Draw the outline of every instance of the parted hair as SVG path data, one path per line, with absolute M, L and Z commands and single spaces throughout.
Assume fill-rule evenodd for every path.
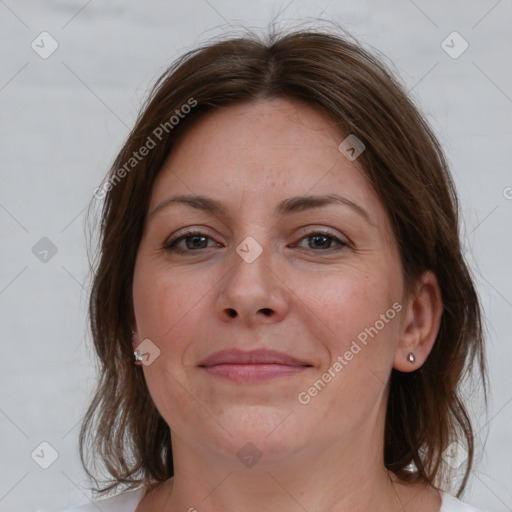
M 134 323 L 132 288 L 135 261 L 155 179 L 179 137 L 207 112 L 239 103 L 272 98 L 288 98 L 314 107 L 338 126 L 341 134 L 354 134 L 366 147 L 357 162 L 388 213 L 400 253 L 406 289 L 412 290 L 415 281 L 426 269 L 435 272 L 441 289 L 443 308 L 439 333 L 426 363 L 413 372 L 390 371 L 383 458 L 386 468 L 406 482 L 426 482 L 438 489 L 447 487 L 454 477 L 450 466 L 444 462 L 443 452 L 454 441 L 468 452 L 456 496 L 461 496 L 475 461 L 475 434 L 462 389 L 469 376 L 474 377 L 487 402 L 487 374 L 480 302 L 461 247 L 458 199 L 446 160 L 437 138 L 399 80 L 382 59 L 340 30 L 296 29 L 258 35 L 249 31 L 209 42 L 180 56 L 156 81 L 133 127 L 99 190 L 104 201 L 100 214 L 99 243 L 89 304 L 90 324 L 98 368 L 98 382 L 81 427 L 79 439 L 81 461 L 88 476 L 96 482 L 95 492 L 101 494 L 144 486 L 150 489 L 174 475 L 170 430 L 151 398 L 141 368 L 134 365 L 131 328 Z M 131 159 L 144 146 L 152 146 L 136 163 Z M 170 122 L 171 116 L 179 114 L 179 122 Z

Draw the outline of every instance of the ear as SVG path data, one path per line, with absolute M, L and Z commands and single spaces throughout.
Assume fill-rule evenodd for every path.
M 430 353 L 435 342 L 439 329 L 443 308 L 440 288 L 435 274 L 431 271 L 426 271 L 417 281 L 414 291 L 408 300 L 404 311 L 400 336 L 395 355 L 393 367 L 401 372 L 411 372 L 421 367 Z M 411 363 L 408 359 L 410 352 L 415 356 L 415 362 Z

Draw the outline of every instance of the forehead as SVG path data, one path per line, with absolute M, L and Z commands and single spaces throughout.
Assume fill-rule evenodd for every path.
M 183 135 L 167 159 L 154 185 L 150 209 L 170 195 L 183 193 L 190 194 L 207 195 L 231 204 L 238 209 L 250 208 L 254 211 L 269 211 L 270 207 L 289 196 L 339 193 L 373 211 L 376 218 L 383 214 L 383 209 L 375 193 L 368 183 L 357 161 L 351 162 L 337 148 L 346 136 L 335 125 L 331 120 L 308 105 L 285 99 L 271 99 L 234 105 L 208 113 Z

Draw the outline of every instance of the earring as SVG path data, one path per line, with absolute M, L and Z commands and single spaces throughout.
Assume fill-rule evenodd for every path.
M 141 366 L 142 364 L 143 358 L 139 351 L 137 350 L 136 349 L 133 353 L 135 358 L 134 364 L 138 366 Z
M 414 363 L 416 359 L 413 353 L 411 352 L 410 352 L 407 357 L 409 362 L 412 363 Z
M 140 366 L 143 364 L 142 361 L 143 360 L 142 356 L 138 350 L 134 350 L 133 355 L 134 353 L 134 359 L 135 357 L 134 363 L 136 366 Z M 133 330 L 131 331 L 132 337 L 136 336 L 137 332 Z

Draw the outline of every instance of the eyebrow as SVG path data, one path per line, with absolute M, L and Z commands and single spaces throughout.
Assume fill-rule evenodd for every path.
M 278 215 L 283 216 L 290 215 L 299 212 L 332 204 L 339 204 L 347 206 L 367 221 L 371 225 L 376 226 L 366 210 L 356 203 L 345 197 L 335 194 L 330 194 L 319 196 L 297 196 L 288 198 L 280 202 L 277 206 L 275 211 Z M 149 214 L 148 218 L 153 216 L 162 209 L 174 204 L 184 204 L 200 210 L 223 216 L 227 216 L 228 212 L 227 208 L 217 201 L 206 196 L 196 195 L 176 195 L 168 198 L 159 203 Z

